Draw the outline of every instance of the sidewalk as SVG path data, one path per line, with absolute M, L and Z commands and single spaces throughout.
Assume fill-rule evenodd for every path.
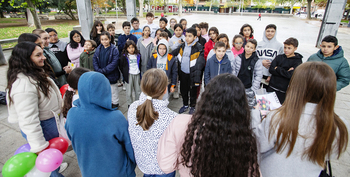
M 252 25 L 254 29 L 254 37 L 258 42 L 261 41 L 263 32 L 266 25 L 272 23 L 277 24 L 277 39 L 281 42 L 290 37 L 296 37 L 299 41 L 299 46 L 297 51 L 304 56 L 303 61 L 306 61 L 309 56 L 319 50 L 315 45 L 317 38 L 319 27 L 317 23 L 307 23 L 307 21 L 293 17 L 294 18 L 270 17 L 263 17 L 261 22 L 256 20 L 256 17 L 242 16 L 191 14 L 183 17 L 186 18 L 188 27 L 195 23 L 199 23 L 205 21 L 209 23 L 209 26 L 214 26 L 218 27 L 220 33 L 226 33 L 229 37 L 231 41 L 233 36 L 238 33 L 240 28 L 243 24 L 248 23 Z M 7 119 L 8 114 L 6 106 L 0 104 L 0 173 L 5 162 L 11 157 L 12 157 L 17 148 L 26 143 L 19 131 L 18 125 L 14 124 L 8 124 Z M 350 124 L 350 86 L 349 86 L 336 93 L 337 95 L 335 106 L 335 111 L 338 115 L 344 117 Z M 343 154 L 339 160 L 332 161 L 332 170 L 334 176 L 341 177 L 350 176 L 350 148 L 348 144 L 347 151 Z M 64 160 L 70 164 L 67 169 L 63 174 L 67 177 L 79 177 L 81 176 L 75 153 L 71 151 L 64 155 Z M 350 61 L 350 45 L 348 45 L 350 40 L 350 28 L 340 28 L 337 35 L 339 42 L 345 52 L 345 57 Z M 0 66 L 0 91 L 4 91 L 6 87 L 6 78 L 7 66 Z M 127 116 L 127 107 L 125 99 L 125 91 L 120 90 L 120 101 L 121 105 L 120 109 L 125 116 Z M 182 99 L 170 99 L 169 108 L 177 112 L 182 105 Z M 169 16 L 168 20 L 173 17 L 179 21 L 182 18 L 175 16 Z M 9 57 L 12 51 L 5 51 L 5 56 Z M 141 25 L 146 23 L 145 17 L 140 20 Z M 142 173 L 136 168 L 137 176 L 142 176 Z M 158 24 L 159 18 L 154 21 L 154 23 Z M 232 45 L 232 40 L 229 44 Z M 118 26 L 120 21 L 118 19 Z

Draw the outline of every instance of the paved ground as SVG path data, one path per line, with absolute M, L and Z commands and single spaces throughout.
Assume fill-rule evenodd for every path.
M 254 37 L 259 41 L 261 40 L 264 29 L 267 24 L 273 23 L 277 25 L 277 39 L 281 42 L 290 37 L 296 37 L 299 41 L 298 52 L 304 56 L 304 61 L 312 54 L 318 51 L 318 50 L 315 46 L 320 26 L 320 21 L 308 21 L 303 19 L 295 18 L 269 17 L 263 17 L 261 21 L 256 21 L 257 17 L 221 15 L 193 15 L 195 14 L 182 17 L 187 19 L 188 23 L 188 27 L 194 23 L 198 23 L 204 21 L 208 22 L 210 26 L 214 26 L 218 27 L 220 33 L 226 33 L 232 41 L 233 36 L 238 33 L 240 28 L 243 24 L 248 23 L 252 25 L 254 29 Z M 9 124 L 7 121 L 7 109 L 5 105 L 0 105 L 0 172 L 5 162 L 11 157 L 18 147 L 26 143 L 19 131 L 18 125 L 14 124 Z M 350 85 L 337 93 L 337 96 L 335 110 L 337 114 L 345 118 L 350 122 Z M 343 154 L 339 160 L 332 161 L 332 167 L 334 176 L 350 176 L 350 148 L 348 148 L 346 153 Z M 68 162 L 69 166 L 63 174 L 68 177 L 77 177 L 81 176 L 77 162 L 75 153 L 72 150 L 64 155 L 64 161 Z M 350 46 L 346 45 L 350 39 L 350 28 L 340 28 L 337 36 L 339 40 L 339 43 L 345 51 L 345 55 L 347 59 L 350 59 Z M 4 91 L 6 86 L 6 78 L 7 66 L 0 66 L 0 91 Z M 181 99 L 171 99 L 168 107 L 177 112 L 182 105 Z M 121 99 L 121 105 L 120 109 L 126 117 L 127 111 L 127 106 L 125 102 L 125 91 L 120 91 Z M 142 176 L 142 172 L 136 169 L 137 176 Z M 10 51 L 5 52 L 6 57 L 10 57 Z M 145 24 L 146 20 L 141 18 L 141 24 Z M 174 18 L 180 20 L 179 16 Z M 158 23 L 157 19 L 154 23 Z M 121 21 L 124 19 L 118 19 Z M 169 19 L 173 17 L 168 17 Z

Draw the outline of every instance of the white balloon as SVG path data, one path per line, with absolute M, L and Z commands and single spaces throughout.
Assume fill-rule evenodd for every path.
M 49 177 L 51 174 L 51 172 L 42 172 L 35 167 L 37 166 L 34 166 L 33 169 L 26 174 L 25 177 Z

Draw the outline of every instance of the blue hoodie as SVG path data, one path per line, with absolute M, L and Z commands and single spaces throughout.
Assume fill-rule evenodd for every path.
M 78 106 L 70 109 L 67 116 L 67 121 L 65 125 L 69 139 L 72 141 L 72 145 L 77 157 L 82 176 L 87 177 L 97 177 L 95 176 L 112 177 L 120 176 L 127 177 L 135 177 L 135 171 L 136 164 L 132 147 L 128 131 L 128 123 L 122 113 L 118 110 L 112 109 L 111 94 L 111 88 L 108 80 L 103 74 L 96 72 L 87 72 L 81 76 L 78 83 L 79 99 L 73 103 Z

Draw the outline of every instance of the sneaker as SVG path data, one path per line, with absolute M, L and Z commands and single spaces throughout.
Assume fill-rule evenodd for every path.
M 62 164 L 61 162 L 59 173 L 61 173 L 67 169 L 68 165 L 68 163 L 67 162 L 63 162 Z
M 188 106 L 184 106 L 180 108 L 179 112 L 180 114 L 188 110 L 189 107 Z
M 179 92 L 174 92 L 173 94 L 173 98 L 178 99 L 179 97 Z
M 123 88 L 121 88 L 125 91 L 126 91 L 126 87 L 124 83 L 123 86 Z
M 191 114 L 192 115 L 195 111 L 195 107 L 190 107 L 189 114 Z

